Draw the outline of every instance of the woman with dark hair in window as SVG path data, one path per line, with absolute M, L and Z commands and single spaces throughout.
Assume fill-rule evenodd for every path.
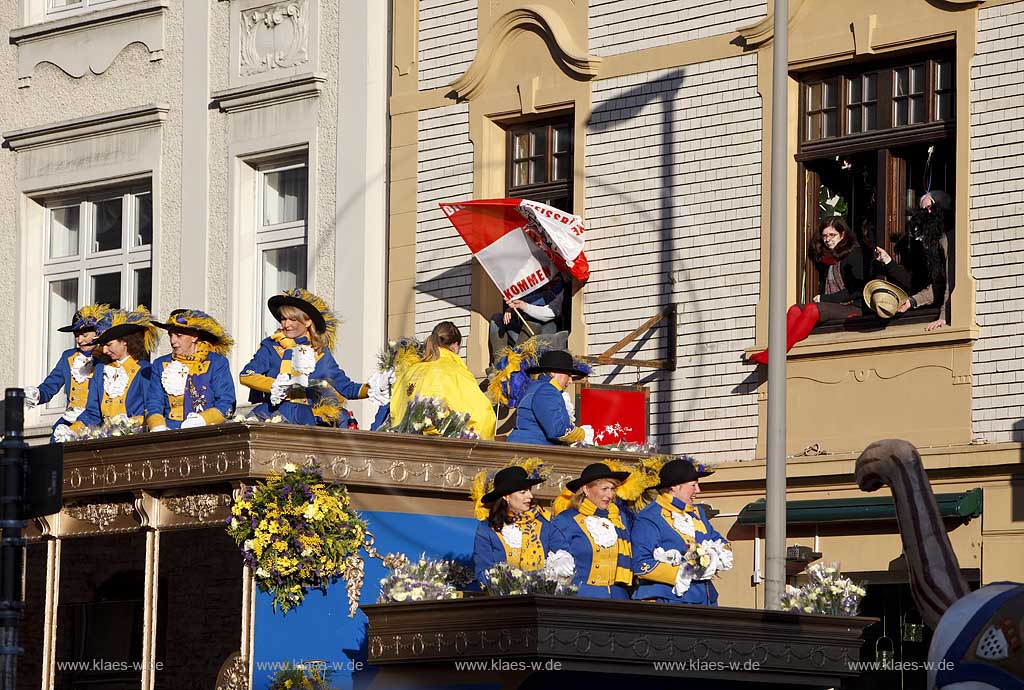
M 880 247 L 875 250 L 874 257 L 881 265 L 881 269 L 884 274 L 913 294 L 896 309 L 900 313 L 931 305 L 939 305 L 938 318 L 927 325 L 924 330 L 931 331 L 947 325 L 946 315 L 951 291 L 952 262 L 949 250 L 953 225 L 952 218 L 952 199 L 945 192 L 934 190 L 921 197 L 919 209 L 915 210 L 908 221 L 906 236 L 899 241 L 900 252 L 921 257 L 916 263 L 918 270 L 911 271 L 899 263 L 893 261 L 891 256 Z
M 866 282 L 865 256 L 859 237 L 840 216 L 835 216 L 824 221 L 810 243 L 809 256 L 819 267 L 819 292 L 813 298 L 812 304 L 791 306 L 787 313 L 787 353 L 796 343 L 805 339 L 819 322 L 837 322 L 861 314 L 863 301 L 862 292 Z M 768 361 L 768 349 L 749 356 L 749 361 L 766 365 Z

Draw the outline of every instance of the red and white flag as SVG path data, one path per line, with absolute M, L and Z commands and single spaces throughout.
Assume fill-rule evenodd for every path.
M 558 270 L 568 271 L 583 282 L 590 275 L 583 249 L 583 223 L 579 217 L 533 201 L 517 199 L 494 199 L 439 204 L 469 248 L 501 291 L 506 300 L 518 299 L 546 285 Z

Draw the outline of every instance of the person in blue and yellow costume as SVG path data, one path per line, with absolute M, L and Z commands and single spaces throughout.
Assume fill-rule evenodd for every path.
M 701 508 L 694 505 L 694 499 L 700 493 L 699 479 L 712 474 L 710 470 L 685 458 L 676 458 L 665 463 L 660 469 L 657 499 L 648 505 L 637 515 L 632 532 L 634 558 L 632 567 L 639 584 L 633 598 L 672 603 L 700 604 L 717 607 L 718 593 L 710 579 L 689 581 L 689 585 L 681 595 L 676 593 L 680 588 L 680 570 L 684 566 L 670 562 L 664 557 L 665 553 L 685 554 L 693 544 L 716 540 L 729 544 L 714 528 Z
M 251 361 L 243 369 L 238 380 L 250 389 L 249 401 L 258 404 L 249 415 L 261 421 L 279 416 L 289 423 L 347 428 L 355 423 L 343 406 L 345 399 L 362 399 L 368 396 L 368 386 L 353 382 L 337 364 L 332 354 L 335 343 L 337 319 L 323 299 L 304 289 L 296 288 L 271 297 L 267 306 L 282 326 L 273 335 L 263 340 Z
M 422 360 L 407 366 L 397 372 L 390 403 L 391 424 L 396 426 L 406 414 L 409 401 L 416 396 L 441 399 L 451 411 L 471 415 L 466 429 L 473 430 L 482 440 L 493 440 L 496 426 L 496 417 L 490 402 L 481 390 L 477 381 L 459 355 L 462 339 L 461 333 L 456 325 L 450 321 L 443 321 L 435 326 L 425 343 Z
M 550 350 L 541 354 L 537 365 L 526 370 L 526 374 L 540 376 L 529 384 L 517 408 L 516 427 L 507 440 L 511 442 L 547 445 L 563 445 L 583 441 L 592 441 L 592 430 L 588 433 L 588 428 L 575 426 L 569 415 L 562 393 L 571 379 L 584 378 L 589 372 L 575 366 L 573 358 L 567 351 Z
M 566 483 L 566 491 L 556 501 L 554 508 L 552 551 L 565 550 L 572 556 L 575 573 L 573 582 L 578 588 L 578 596 L 611 599 L 629 599 L 627 589 L 632 583 L 630 520 L 628 512 L 622 509 L 616 497 L 616 488 L 631 475 L 628 471 L 619 471 L 605 462 L 598 462 L 587 466 L 578 478 Z
M 166 323 L 154 322 L 155 326 L 168 331 L 172 352 L 153 361 L 150 394 L 147 406 L 147 426 L 150 431 L 184 428 L 192 428 L 223 423 L 233 412 L 236 400 L 234 382 L 226 357 L 234 342 L 217 321 L 203 311 L 180 309 L 172 312 Z
M 63 352 L 51 372 L 38 387 L 30 386 L 25 388 L 26 403 L 31 407 L 48 402 L 63 389 L 67 397 L 66 410 L 54 425 L 54 429 L 59 425 L 69 425 L 75 422 L 86 406 L 90 383 L 93 377 L 95 362 L 94 358 L 96 330 L 97 323 L 110 311 L 109 306 L 103 304 L 85 305 L 74 313 L 71 324 L 58 328 L 58 332 L 69 332 L 74 334 L 75 347 Z
M 95 384 L 90 385 L 86 408 L 72 425 L 55 427 L 54 438 L 59 442 L 75 440 L 85 434 L 89 427 L 98 426 L 119 415 L 130 417 L 133 424 L 141 426 L 145 419 L 151 367 L 148 359 L 158 340 L 158 330 L 153 326 L 148 310 L 141 306 L 134 311 L 112 310 L 97 323 L 96 345 L 102 349 L 101 363 L 96 366 L 94 373 Z
M 486 587 L 487 583 L 486 572 L 497 563 L 506 562 L 525 571 L 539 570 L 544 567 L 552 532 L 549 514 L 536 505 L 531 488 L 545 481 L 546 470 L 539 458 L 530 458 L 502 469 L 490 478 L 486 471 L 479 472 L 473 480 L 471 491 L 476 516 L 479 520 L 474 543 L 473 560 L 477 580 Z

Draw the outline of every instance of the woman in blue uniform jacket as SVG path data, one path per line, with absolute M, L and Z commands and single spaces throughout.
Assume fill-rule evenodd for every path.
M 569 508 L 558 513 L 553 521 L 555 533 L 551 546 L 552 551 L 565 550 L 572 556 L 575 568 L 573 583 L 578 586 L 578 596 L 617 599 L 629 599 L 626 588 L 632 583 L 630 528 L 630 521 L 625 511 L 621 510 L 615 495 L 615 488 L 629 476 L 628 472 L 613 471 L 606 463 L 598 462 L 587 466 L 578 478 L 566 483 L 566 488 L 574 493 L 569 502 Z
M 681 566 L 671 564 L 655 557 L 655 550 L 659 548 L 665 551 L 675 550 L 684 555 L 692 544 L 718 539 L 727 544 L 723 536 L 713 528 L 703 510 L 692 503 L 700 492 L 698 479 L 712 473 L 686 459 L 679 458 L 668 462 L 661 468 L 658 498 L 638 513 L 633 526 L 633 569 L 639 584 L 633 598 L 675 603 L 717 605 L 718 592 L 710 580 L 694 580 L 681 597 L 673 592 Z
M 61 425 L 54 429 L 54 438 L 59 442 L 74 440 L 86 434 L 89 427 L 99 426 L 117 416 L 127 416 L 133 425 L 141 427 L 145 418 L 150 379 L 150 364 L 148 359 L 158 340 L 158 330 L 152 325 L 149 312 L 142 306 L 135 311 L 112 310 L 97 325 L 96 345 L 102 348 L 102 362 L 96 366 L 94 374 L 95 384 L 90 386 L 86 408 L 70 427 Z
M 564 445 L 586 440 L 587 435 L 584 428 L 575 426 L 568 413 L 562 394 L 570 380 L 585 377 L 588 372 L 576 368 L 572 357 L 567 351 L 549 350 L 541 355 L 537 366 L 528 369 L 526 373 L 530 375 L 541 374 L 538 378 L 529 384 L 517 408 L 516 427 L 507 440 L 511 442 L 548 445 Z
M 46 404 L 63 389 L 67 398 L 66 410 L 53 426 L 70 425 L 77 419 L 87 404 L 89 388 L 93 375 L 95 363 L 93 355 L 95 349 L 96 325 L 111 309 L 106 305 L 97 304 L 84 306 L 75 313 L 71 324 L 56 329 L 61 332 L 73 332 L 76 346 L 63 352 L 51 372 L 38 387 L 29 386 L 25 388 L 26 403 L 33 407 L 39 404 Z
M 203 311 L 179 309 L 172 312 L 167 323 L 153 323 L 158 327 L 168 331 L 172 352 L 153 361 L 150 393 L 147 405 L 147 426 L 150 431 L 199 427 L 221 423 L 233 413 L 236 398 L 234 383 L 226 356 L 234 342 L 217 321 Z
M 347 428 L 355 423 L 343 406 L 344 399 L 360 399 L 368 397 L 367 385 L 353 382 L 337 364 L 331 352 L 335 344 L 337 320 L 322 298 L 298 287 L 268 299 L 268 306 L 282 327 L 270 337 L 264 339 L 254 357 L 243 369 L 239 381 L 250 389 L 249 401 L 258 405 L 249 414 L 257 419 L 266 420 L 280 414 L 289 423 Z
M 532 487 L 544 481 L 537 472 L 531 475 L 524 467 L 514 465 L 500 470 L 494 477 L 493 489 L 482 496 L 477 507 L 478 518 L 485 509 L 486 516 L 478 525 L 474 542 L 473 561 L 477 580 L 486 587 L 487 583 L 486 571 L 497 563 L 506 562 L 525 571 L 540 570 L 545 564 L 545 559 L 552 536 L 552 530 L 547 513 L 534 504 Z

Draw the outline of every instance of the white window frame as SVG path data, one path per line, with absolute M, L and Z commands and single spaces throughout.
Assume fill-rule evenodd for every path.
M 44 377 L 56 363 L 47 361 L 54 339 L 67 339 L 68 347 L 74 346 L 73 336 L 54 331 L 49 326 L 49 291 L 51 282 L 72 278 L 78 279 L 78 307 L 93 302 L 93 277 L 113 273 L 120 274 L 121 308 L 132 309 L 137 305 L 137 270 L 151 269 L 150 291 L 152 296 L 153 243 L 143 244 L 137 242 L 136 212 L 139 197 L 147 194 L 153 199 L 152 181 L 148 178 L 113 187 L 105 187 L 45 197 L 37 200 L 42 209 L 43 231 L 43 246 L 40 276 L 43 297 L 44 318 L 40 320 L 43 346 L 42 350 Z M 50 259 L 51 209 L 78 204 L 79 208 L 78 249 L 76 255 L 54 259 Z M 95 252 L 95 203 L 121 197 L 122 210 L 121 248 Z M 47 411 L 60 412 L 66 403 L 63 393 L 55 397 L 46 407 Z M 151 221 L 155 226 L 155 217 L 151 210 Z
M 256 324 L 259 340 L 268 336 L 266 325 L 270 317 L 266 305 L 266 297 L 262 294 L 264 283 L 264 266 L 263 251 L 301 246 L 306 248 L 306 285 L 300 286 L 308 289 L 312 273 L 312 258 L 310 250 L 308 229 L 310 215 L 310 181 L 308 156 L 305 150 L 298 154 L 293 152 L 275 158 L 263 159 L 255 166 L 256 195 L 255 200 L 255 273 L 256 279 L 255 294 L 261 297 L 256 300 L 252 323 Z M 265 179 L 268 174 L 289 170 L 301 168 L 306 170 L 306 206 L 302 220 L 264 225 Z
M 130 4 L 139 0 L 79 0 L 74 4 L 62 7 L 53 7 L 53 0 L 35 0 L 42 5 L 43 15 L 46 21 L 54 20 L 117 6 Z

